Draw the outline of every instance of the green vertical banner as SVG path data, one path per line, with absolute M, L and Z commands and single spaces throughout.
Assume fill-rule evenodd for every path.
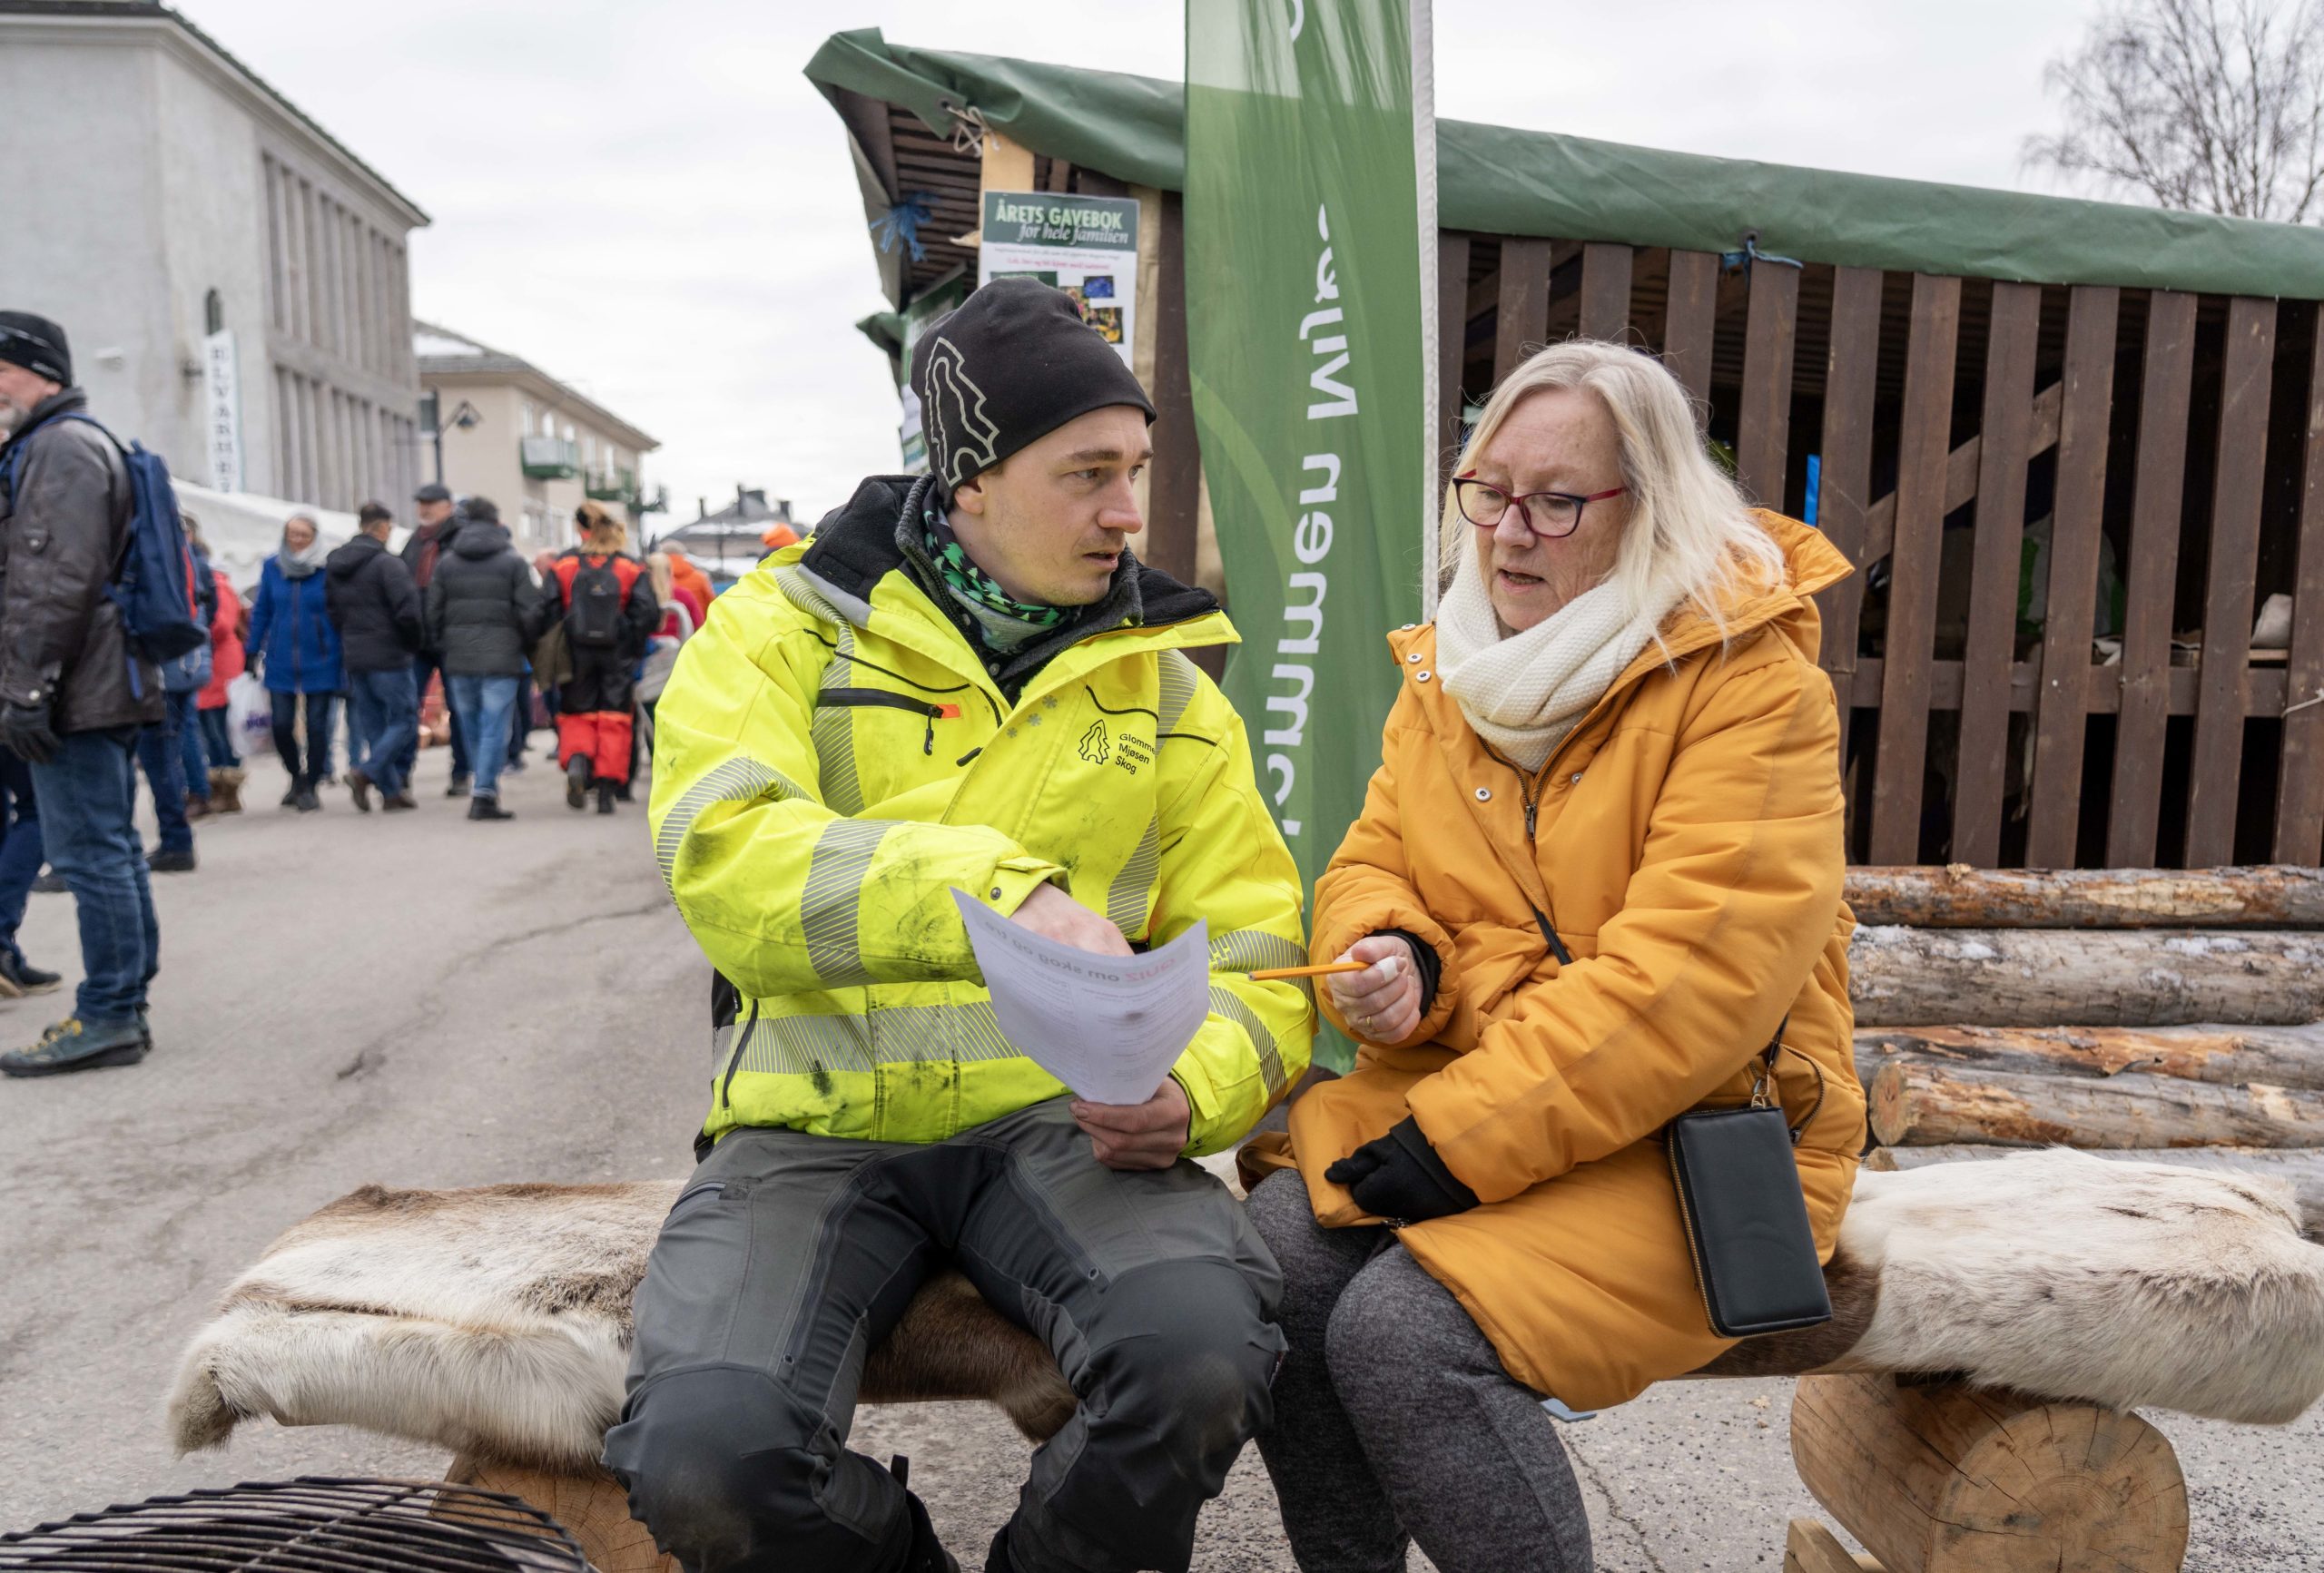
M 1427 0 L 1187 0 L 1184 236 L 1190 365 L 1197 433 L 1234 620 L 1242 635 L 1224 683 L 1252 735 L 1261 786 L 1310 885 L 1360 811 L 1397 681 L 1383 636 L 1422 614 L 1423 582 L 1433 584 L 1435 168 Z

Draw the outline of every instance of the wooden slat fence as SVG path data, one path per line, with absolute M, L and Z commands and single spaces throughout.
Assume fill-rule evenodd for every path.
M 2245 862 L 2316 863 L 2324 853 L 2324 340 L 2316 303 L 1754 263 L 1732 268 L 1715 253 L 1448 233 L 1440 250 L 1443 452 L 1458 444 L 1460 413 L 1541 342 L 1575 334 L 1620 340 L 1661 356 L 1699 402 L 1709 435 L 1752 497 L 1800 517 L 1813 506 L 1817 523 L 1860 572 L 1822 594 L 1823 663 L 1842 704 L 1852 857 L 1863 861 L 2013 867 L 2202 866 Z M 2252 650 L 2254 615 L 2278 592 L 2295 597 L 2290 650 Z

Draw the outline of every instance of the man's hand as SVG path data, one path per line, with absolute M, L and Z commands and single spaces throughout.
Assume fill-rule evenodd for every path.
M 1421 988 L 1417 967 L 1407 941 L 1393 935 L 1374 934 L 1355 942 L 1339 959 L 1370 963 L 1364 971 L 1327 976 L 1324 980 L 1341 1014 L 1364 1041 L 1384 1045 L 1402 1042 L 1419 1026 Z
M 54 730 L 50 704 L 7 704 L 0 713 L 0 743 L 27 763 L 46 764 L 54 759 L 62 744 Z
M 1119 1170 L 1160 1170 L 1171 1166 L 1186 1146 L 1190 1136 L 1191 1110 L 1186 1093 L 1174 1077 L 1167 1077 L 1154 1096 L 1137 1106 L 1110 1106 L 1076 1099 L 1070 1107 L 1078 1126 L 1093 1139 L 1093 1155 L 1102 1165 Z
M 1052 884 L 1045 883 L 1038 887 L 1009 917 L 1011 920 L 1048 939 L 1095 954 L 1121 957 L 1133 954 L 1128 944 L 1116 925 L 1083 906 Z

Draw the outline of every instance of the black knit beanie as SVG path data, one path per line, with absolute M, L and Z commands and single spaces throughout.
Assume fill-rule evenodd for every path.
M 68 387 L 73 383 L 69 347 L 64 329 L 51 320 L 28 312 L 0 310 L 0 359 L 24 368 L 39 376 Z
M 1029 444 L 1088 411 L 1118 405 L 1139 408 L 1149 424 L 1157 418 L 1151 401 L 1118 351 L 1084 321 L 1069 297 L 1030 278 L 998 279 L 981 287 L 917 342 L 909 381 L 919 400 L 932 473 L 945 496 Z

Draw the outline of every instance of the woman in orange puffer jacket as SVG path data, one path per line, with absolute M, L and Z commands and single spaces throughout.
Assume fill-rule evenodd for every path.
M 1593 1410 L 1704 1365 L 1730 1344 L 1709 1327 L 1660 1134 L 1689 1109 L 1748 1102 L 1758 1055 L 1782 1027 L 1775 1092 L 1799 1133 L 1795 1158 L 1818 1251 L 1829 1259 L 1864 1136 L 1864 1099 L 1852 1067 L 1837 717 L 1810 597 L 1849 566 L 1813 529 L 1746 506 L 1703 450 L 1685 393 L 1657 361 L 1618 346 L 1577 341 L 1536 354 L 1494 394 L 1458 467 L 1445 511 L 1448 585 L 1437 622 L 1391 637 L 1401 683 L 1364 810 L 1316 888 L 1313 954 L 1371 963 L 1318 990 L 1324 1013 L 1362 1045 L 1354 1070 L 1291 1106 L 1288 1166 L 1255 1188 L 1251 1211 L 1286 1274 L 1282 1322 L 1291 1344 L 1264 1450 L 1303 1570 L 1401 1567 L 1407 1536 L 1443 1570 L 1588 1568 L 1588 1524 L 1543 1400 Z

